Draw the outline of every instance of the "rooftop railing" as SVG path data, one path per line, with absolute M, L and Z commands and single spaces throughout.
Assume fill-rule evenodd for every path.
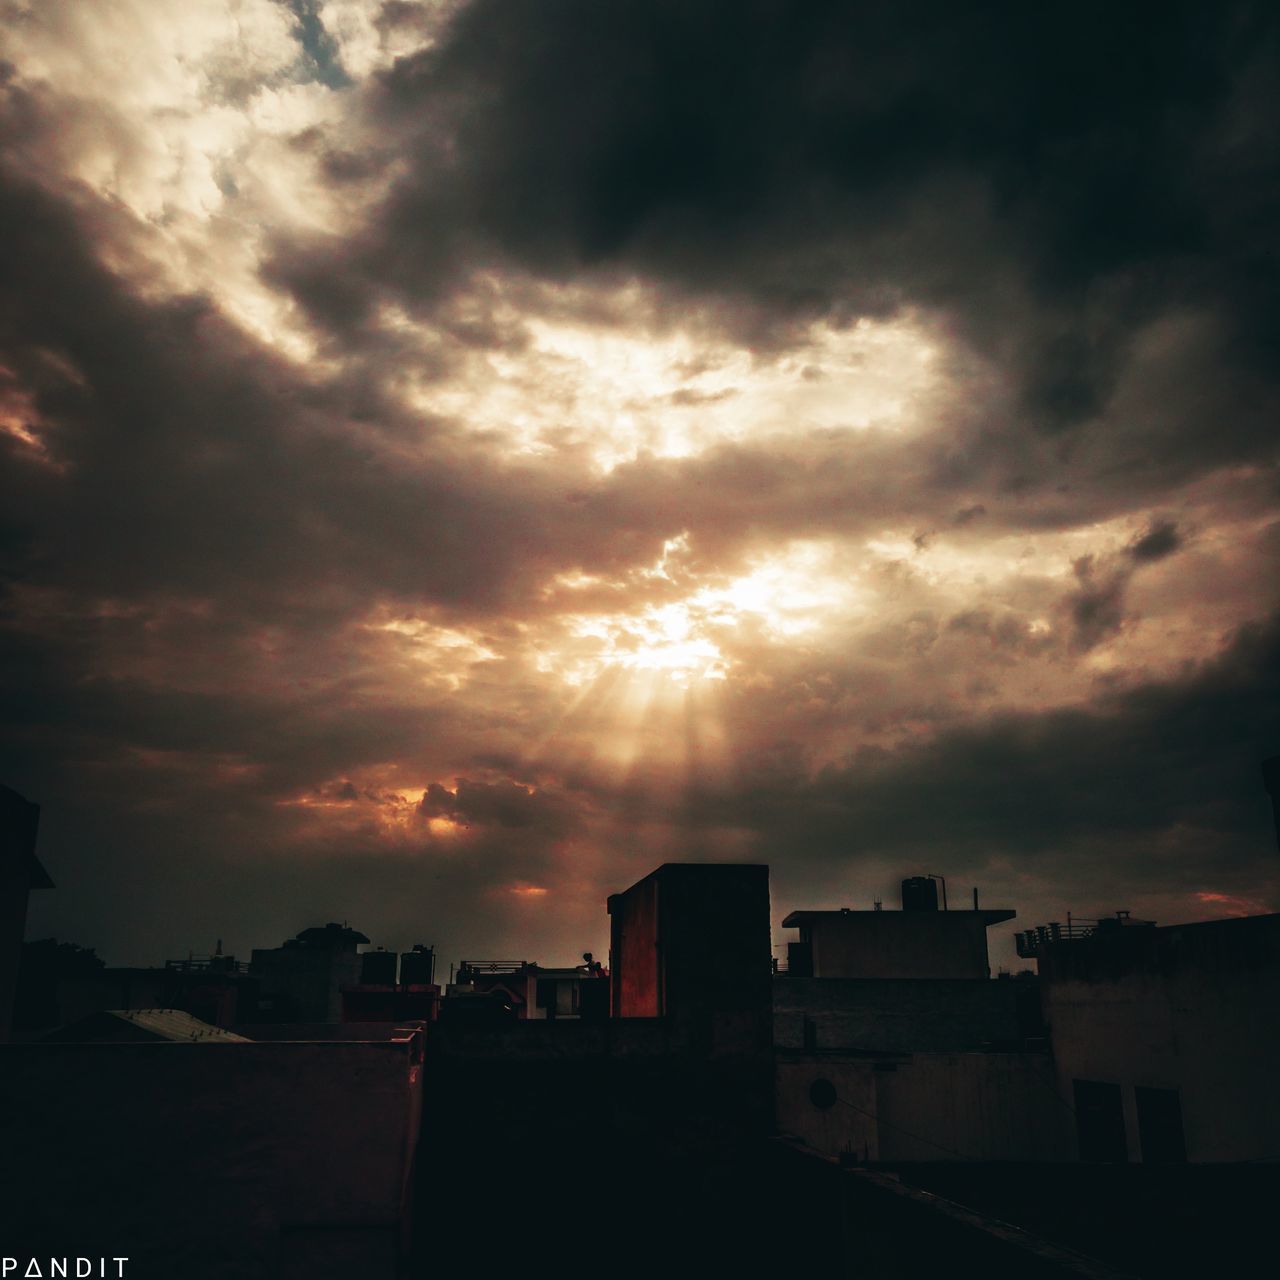
M 1128 910 L 1117 910 L 1113 916 L 1097 919 L 1085 919 L 1069 916 L 1066 925 L 1054 922 L 1016 933 L 1015 942 L 1017 953 L 1021 958 L 1035 958 L 1053 944 L 1078 942 L 1101 933 L 1109 935 L 1117 930 L 1138 927 L 1153 927 L 1153 921 L 1133 920 Z

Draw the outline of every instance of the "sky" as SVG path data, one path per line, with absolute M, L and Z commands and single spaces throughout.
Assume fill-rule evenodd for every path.
M 992 932 L 996 962 L 1013 965 L 1012 929 L 1122 909 L 1167 923 L 1280 909 L 1280 863 L 1259 761 L 1280 751 L 1279 205 L 1280 21 L 1272 4 L 545 0 L 0 0 L 0 779 L 42 806 L 39 854 L 59 887 L 33 897 L 28 936 L 77 941 L 117 964 L 276 944 L 306 926 L 343 919 L 387 947 L 433 942 L 443 960 L 521 958 L 559 965 L 607 948 L 606 899 L 666 860 L 768 862 L 774 920 L 795 908 L 895 906 L 902 876 L 944 875 L 952 903 L 1015 907 L 1019 921 Z

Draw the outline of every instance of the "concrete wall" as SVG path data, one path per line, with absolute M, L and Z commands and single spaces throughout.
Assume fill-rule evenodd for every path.
M 1053 1065 L 1048 1055 L 1013 1053 L 962 1053 L 954 1054 L 918 1054 L 892 1071 L 876 1073 L 881 1161 L 907 1161 L 961 1159 L 969 1161 L 1056 1161 L 1074 1158 L 1073 1119 L 1057 1095 Z
M 294 1042 L 336 1041 L 357 1042 L 377 1041 L 403 1037 L 406 1033 L 406 1020 L 396 1021 L 337 1023 L 252 1023 L 234 1024 L 228 1029 L 250 1040 L 269 1042 L 289 1041 Z M 408 1019 L 408 1025 L 412 1027 L 413 1021 Z
M 250 974 L 261 982 L 259 996 L 263 1002 L 275 1000 L 279 1019 L 313 1022 L 338 1022 L 342 1020 L 342 990 L 359 984 L 361 957 L 354 948 L 314 946 L 286 947 L 271 949 L 254 949 L 251 954 Z M 276 1018 L 268 1011 L 260 1016 Z
M 580 1121 L 589 1128 L 607 1128 L 611 1117 L 643 1117 L 643 1127 L 673 1129 L 710 1127 L 731 1133 L 738 1139 L 772 1133 L 774 1076 L 770 1058 L 752 1054 L 708 1055 L 698 1030 L 673 1019 L 611 1019 L 598 1021 L 568 1020 L 514 1021 L 500 1026 L 470 1027 L 442 1022 L 431 1025 L 427 1061 L 433 1096 L 453 1121 L 457 1116 L 480 1132 L 491 1113 L 518 1114 L 525 1105 L 514 1106 L 512 1098 L 545 1099 L 528 1103 L 533 1112 L 558 1107 L 564 1123 Z M 520 1124 L 535 1122 L 521 1115 Z
M 1280 1155 L 1280 1019 L 1280 915 L 1124 932 L 1124 937 L 1058 946 L 1039 962 L 1046 1010 L 1063 1098 L 1070 1099 L 1076 1078 L 1121 1085 L 1129 1160 L 1142 1159 L 1133 1087 L 1176 1089 L 1180 1096 L 1188 1159 L 1195 1161 L 1271 1160 Z
M 661 882 L 660 931 L 666 1012 L 673 1017 L 687 1017 L 706 1028 L 706 1050 L 714 1054 L 767 1053 L 772 1049 L 772 978 L 768 868 L 760 865 L 677 865 L 669 868 Z
M 1053 1066 L 1047 1055 L 1012 1053 L 919 1054 L 896 1059 L 843 1058 L 837 1055 L 780 1054 L 777 1069 L 777 1122 L 779 1131 L 797 1136 L 808 1146 L 827 1155 L 852 1154 L 856 1159 L 873 1161 L 1055 1161 L 1073 1158 L 1072 1118 L 1057 1096 Z M 835 1089 L 836 1102 L 824 1108 L 811 1092 L 815 1082 L 827 1080 Z
M 0 1233 L 7 1253 L 128 1256 L 134 1280 L 177 1276 L 212 1279 L 394 1277 L 401 1246 L 421 1101 L 421 1036 L 394 1042 L 370 1043 L 12 1045 L 0 1050 L 0 1145 L 6 1154 L 0 1177 Z
M 626 891 L 609 899 L 611 927 L 610 979 L 612 986 L 612 1013 L 614 1017 L 659 1017 L 662 1013 L 658 952 L 658 879 L 652 874 Z
M 812 977 L 825 978 L 986 979 L 989 975 L 986 931 L 992 916 L 1005 919 L 1012 913 L 976 911 L 927 912 L 923 911 L 842 912 L 795 913 L 806 917 L 801 936 L 808 936 L 812 949 Z
M 851 1049 L 895 1052 L 976 1050 L 988 1042 L 1015 1041 L 1019 1038 L 1018 1001 L 1020 985 L 1013 980 L 874 980 L 778 977 L 773 982 L 775 1043 L 782 1048 Z M 805 1041 L 805 1021 L 810 1023 L 809 1040 Z
M 662 1016 L 684 1023 L 700 1040 L 700 1051 L 713 1054 L 768 1053 L 772 1045 L 772 1011 L 768 868 L 762 865 L 722 864 L 666 864 L 628 890 L 609 899 L 613 941 L 611 961 L 615 1017 Z
M 878 1127 L 876 1121 L 876 1075 L 873 1061 L 793 1055 L 779 1056 L 776 1066 L 776 1120 L 779 1131 L 799 1139 L 815 1151 L 831 1156 L 848 1153 L 858 1160 L 874 1162 L 880 1160 Z M 829 1106 L 817 1106 L 809 1095 L 814 1081 L 829 1081 L 836 1091 L 837 1102 Z

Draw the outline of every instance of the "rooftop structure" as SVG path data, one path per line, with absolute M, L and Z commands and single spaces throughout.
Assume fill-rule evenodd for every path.
M 866 979 L 976 979 L 990 977 L 986 929 L 1016 917 L 1014 909 L 938 910 L 933 881 L 927 877 L 912 877 L 902 882 L 903 910 L 897 911 L 839 909 L 794 911 L 782 920 L 783 927 L 799 929 L 799 940 L 789 944 L 787 972 L 794 977 Z
M 768 1051 L 772 1043 L 772 1014 L 768 867 L 764 865 L 667 863 L 608 901 L 612 936 L 611 948 L 612 1016 L 616 1017 L 665 1017 L 710 1045 L 711 1053 Z
M 324 926 L 305 929 L 278 948 L 252 950 L 249 972 L 261 982 L 259 1012 L 265 1021 L 339 1022 L 342 1018 L 342 989 L 359 984 L 362 958 L 357 951 L 358 945 L 369 942 L 365 934 L 331 921 Z
M 545 1020 L 608 1017 L 607 973 L 584 956 L 584 965 L 568 967 L 546 967 L 533 962 L 502 960 L 462 960 L 452 983 L 447 987 L 446 1000 L 456 1002 L 448 1011 L 450 1018 L 461 1011 L 460 1001 L 468 1001 L 496 1017 L 509 1017 L 521 1020 Z
M 1094 919 L 1068 916 L 1066 923 L 1054 922 L 1016 933 L 1015 940 L 1017 954 L 1024 958 L 1035 958 L 1045 953 L 1048 948 L 1059 943 L 1079 942 L 1097 935 L 1108 936 L 1121 929 L 1154 927 L 1154 922 L 1133 919 L 1129 910 L 1117 910 L 1113 916 Z

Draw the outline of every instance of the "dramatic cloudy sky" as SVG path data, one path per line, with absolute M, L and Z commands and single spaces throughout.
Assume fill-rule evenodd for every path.
M 604 898 L 667 859 L 768 861 L 776 919 L 793 907 L 892 904 L 902 874 L 945 874 L 952 897 L 1018 907 L 1021 924 L 1128 907 L 1166 922 L 1280 908 L 1276 845 L 1257 765 L 1280 749 L 1279 31 L 1272 4 L 541 0 L 0 0 L 0 271 L 1 779 L 43 805 L 41 853 L 59 887 L 34 902 L 30 934 L 79 941 L 118 963 L 274 943 L 306 925 L 344 918 L 387 945 L 434 941 L 445 958 L 511 956 L 561 963 L 606 945 Z

